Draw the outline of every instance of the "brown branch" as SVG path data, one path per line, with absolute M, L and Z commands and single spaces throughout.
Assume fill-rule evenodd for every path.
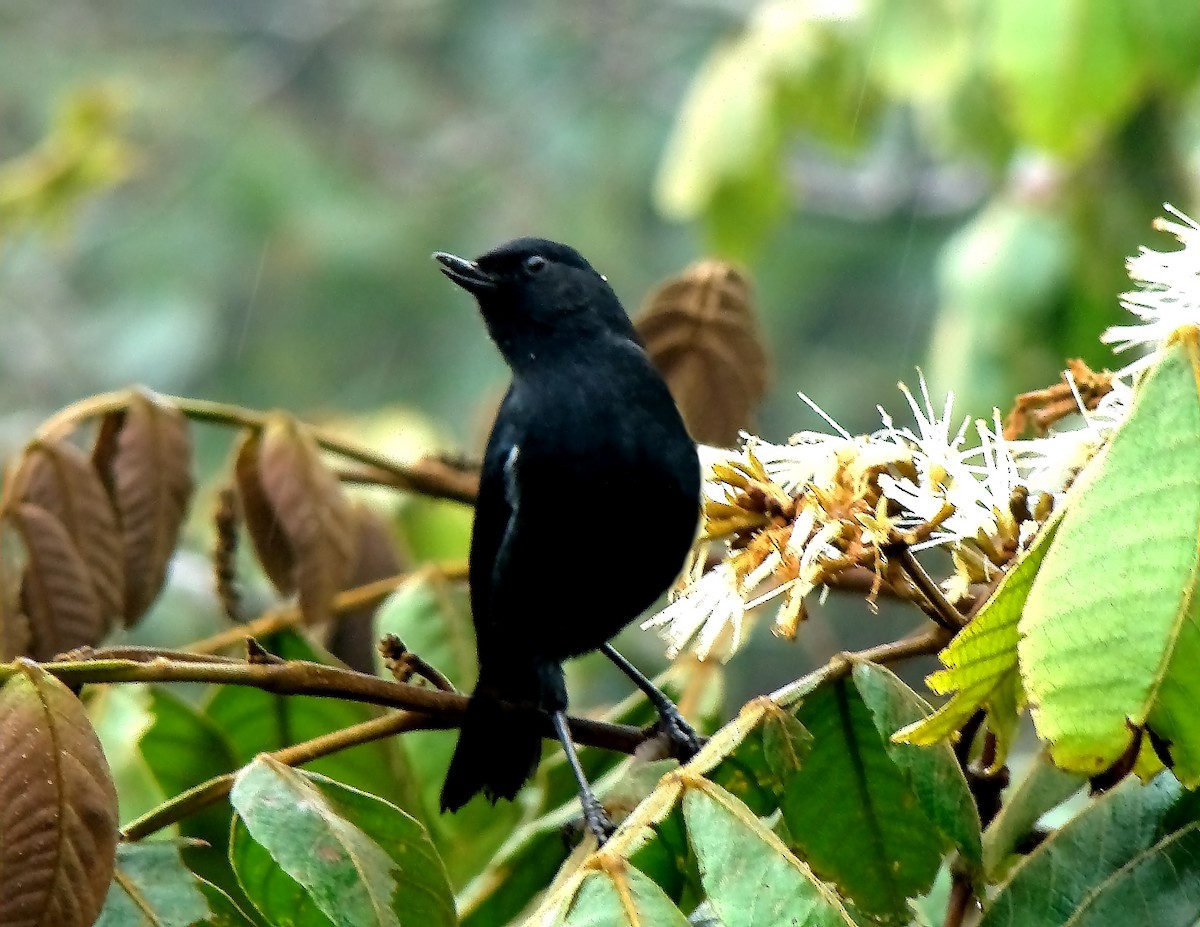
M 947 906 L 947 912 L 943 927 L 960 927 L 964 924 L 966 915 L 972 903 L 973 894 L 970 882 L 964 873 L 955 870 L 952 876 L 952 883 Z
M 436 726 L 457 727 L 469 701 L 466 695 L 389 681 L 343 668 L 302 661 L 274 664 L 206 659 L 203 663 L 164 656 L 163 652 L 133 647 L 144 659 L 135 658 L 51 662 L 38 665 L 70 686 L 104 683 L 145 682 L 155 683 L 188 682 L 246 686 L 281 695 L 303 695 L 338 698 L 417 712 L 434 718 Z M 647 738 L 642 728 L 571 717 L 569 726 L 577 743 L 632 754 Z M 0 665 L 0 684 L 18 670 L 14 664 Z M 548 715 L 544 720 L 543 733 L 548 739 L 555 736 Z

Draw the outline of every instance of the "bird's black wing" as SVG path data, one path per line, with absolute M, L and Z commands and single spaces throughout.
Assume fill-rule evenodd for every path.
M 515 488 L 512 484 L 515 460 L 519 457 L 519 432 L 514 423 L 514 401 L 510 390 L 501 406 L 487 446 L 481 471 L 479 495 L 476 502 L 469 561 L 471 605 L 477 638 L 489 637 L 496 619 L 492 604 L 495 582 L 504 574 L 501 565 L 506 558 L 502 553 L 506 539 L 511 543 L 513 531 Z

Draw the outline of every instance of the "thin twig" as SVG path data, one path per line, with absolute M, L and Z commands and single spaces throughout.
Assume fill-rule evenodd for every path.
M 345 749 L 409 731 L 446 726 L 430 716 L 409 712 L 396 712 L 323 735 L 267 754 L 284 765 L 300 766 Z M 139 840 L 225 798 L 235 782 L 238 770 L 209 779 L 172 798 L 126 825 L 121 832 L 121 838 L 129 843 Z
M 903 571 L 933 607 L 927 613 L 937 624 L 949 631 L 956 632 L 966 626 L 967 620 L 960 611 L 949 602 L 940 588 L 924 569 L 908 545 L 903 543 L 896 543 L 887 548 L 886 553 L 888 557 L 895 560 Z
M 268 611 L 258 618 L 243 624 L 234 626 L 209 637 L 187 645 L 186 650 L 195 654 L 214 653 L 243 646 L 247 637 L 259 638 L 302 623 L 303 615 L 298 606 L 289 605 Z M 398 574 L 340 592 L 330 602 L 330 614 L 335 620 L 342 615 L 380 602 L 407 581 L 423 574 L 422 571 L 434 571 L 448 580 L 458 580 L 466 577 L 466 564 L 462 562 L 428 565 L 413 573 Z
M 437 458 L 427 457 L 410 464 L 403 464 L 373 450 L 351 443 L 336 435 L 310 426 L 310 434 L 324 450 L 387 474 L 390 486 L 436 498 L 442 498 L 473 504 L 478 491 L 478 476 L 458 469 Z M 42 424 L 37 433 L 40 438 L 59 437 L 71 431 L 83 420 L 127 409 L 131 393 L 127 389 L 93 396 L 67 406 Z M 229 404 L 160 394 L 160 399 L 191 419 L 229 426 L 258 429 L 263 427 L 268 419 L 265 413 Z

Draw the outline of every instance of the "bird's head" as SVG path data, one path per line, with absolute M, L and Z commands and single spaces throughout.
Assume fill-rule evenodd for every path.
M 475 296 L 490 333 L 514 370 L 537 358 L 557 355 L 560 350 L 577 351 L 585 348 L 591 338 L 615 337 L 636 340 L 634 329 L 608 282 L 572 247 L 542 239 L 520 237 L 471 260 L 443 252 L 433 254 L 445 276 Z

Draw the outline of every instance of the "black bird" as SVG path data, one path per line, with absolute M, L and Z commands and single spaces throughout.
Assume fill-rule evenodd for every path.
M 600 649 L 646 693 L 660 713 L 662 726 L 684 758 L 698 750 L 699 740 L 671 702 L 608 643 L 665 590 L 678 572 L 695 535 L 700 505 L 700 473 L 696 450 L 667 387 L 646 356 L 634 328 L 607 280 L 571 247 L 545 240 L 521 237 L 470 261 L 441 251 L 434 255 L 444 274 L 475 297 L 489 332 L 512 371 L 512 382 L 502 402 L 485 451 L 471 540 L 469 578 L 480 670 L 441 793 L 442 810 L 457 810 L 478 792 L 511 800 L 537 767 L 547 712 L 579 783 L 586 823 L 602 843 L 612 827 L 580 768 L 567 728 L 562 660 Z

